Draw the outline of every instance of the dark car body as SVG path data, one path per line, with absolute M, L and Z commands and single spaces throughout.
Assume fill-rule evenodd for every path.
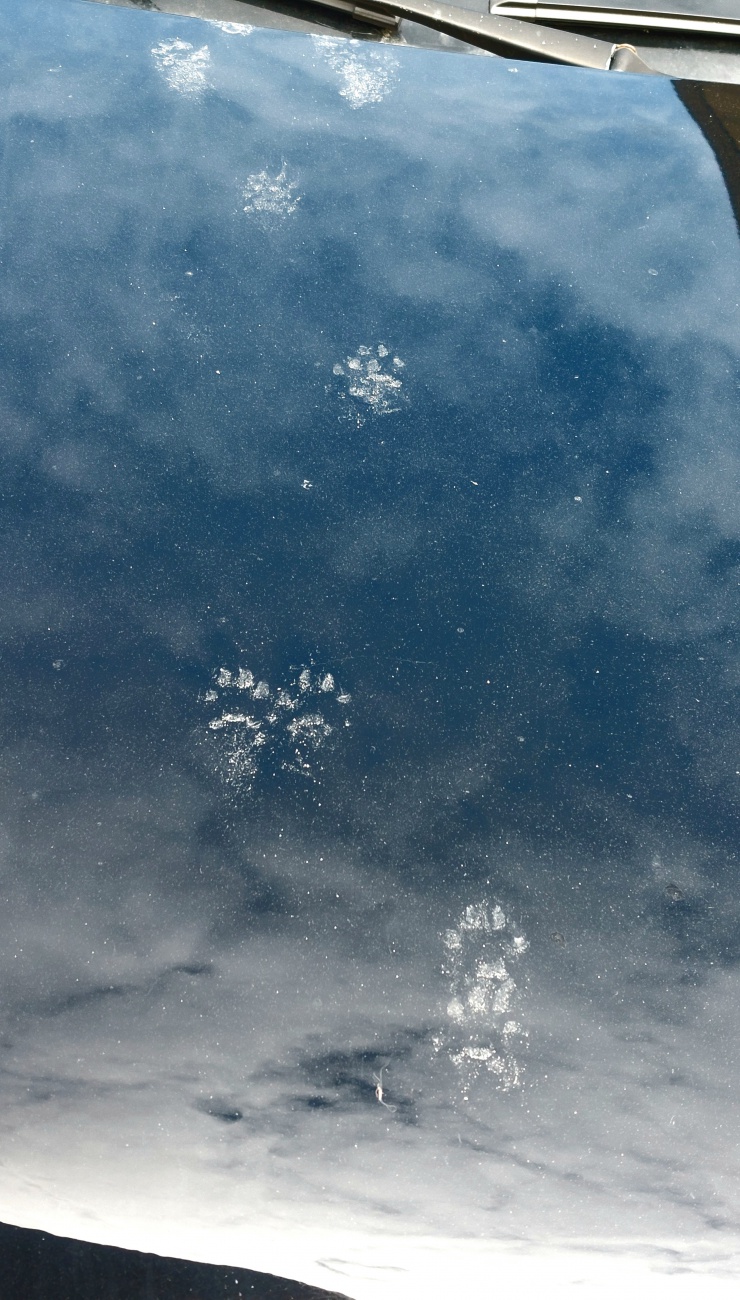
M 269 1272 L 359 1297 L 525 1294 L 678 1297 L 736 1294 L 740 1234 L 738 633 L 740 297 L 734 92 L 673 81 L 243 27 L 66 0 L 22 0 L 3 8 L 1 407 L 2 1023 L 0 1221 L 92 1242 Z

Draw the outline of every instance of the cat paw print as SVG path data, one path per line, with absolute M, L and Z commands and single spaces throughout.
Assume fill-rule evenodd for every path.
M 243 205 L 244 212 L 264 219 L 272 217 L 282 218 L 296 213 L 302 196 L 294 194 L 299 182 L 289 176 L 285 163 L 280 172 L 273 175 L 264 170 L 248 176 L 242 191 Z
M 272 775 L 279 771 L 289 771 L 310 780 L 316 780 L 321 769 L 319 754 L 326 742 L 351 724 L 347 711 L 352 697 L 337 685 L 333 674 L 302 667 L 288 683 L 273 687 L 246 667 L 221 667 L 213 674 L 213 685 L 203 696 L 205 704 L 217 706 L 207 724 L 216 770 L 227 786 L 246 793 L 261 772 Z
M 357 354 L 333 366 L 333 374 L 343 382 L 338 398 L 346 402 L 348 398 L 358 426 L 364 423 L 365 411 L 377 416 L 392 414 L 399 411 L 405 399 L 401 375 L 405 364 L 398 356 L 391 357 L 390 350 L 382 342 L 374 348 L 366 345 L 359 346 Z
M 452 927 L 442 936 L 443 952 L 442 970 L 448 983 L 448 996 L 445 1025 L 433 1039 L 435 1052 L 444 1052 L 460 1076 L 464 1100 L 468 1100 L 470 1087 L 483 1074 L 487 1074 L 498 1089 L 508 1091 L 521 1083 L 522 1071 L 519 1056 L 527 1035 L 517 1016 L 519 989 L 513 974 L 530 945 L 526 938 L 516 932 L 500 904 L 483 900 L 468 904 Z
M 172 90 L 189 97 L 199 99 L 209 86 L 208 73 L 210 62 L 210 52 L 207 44 L 197 49 L 192 44 L 181 39 L 174 39 L 169 41 L 161 41 L 151 52 L 156 68 Z
M 317 54 L 323 57 L 339 78 L 339 93 L 353 109 L 381 102 L 397 83 L 399 62 L 387 47 L 373 50 L 357 48 L 358 43 L 330 37 L 316 35 L 311 38 Z

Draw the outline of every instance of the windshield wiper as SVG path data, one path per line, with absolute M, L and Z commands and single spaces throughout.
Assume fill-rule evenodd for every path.
M 535 0 L 491 0 L 490 13 L 538 21 L 597 26 L 631 27 L 682 33 L 740 37 L 740 21 L 697 14 L 644 10 L 593 5 L 580 7 L 561 3 L 539 3 Z
M 430 27 L 437 31 L 493 52 L 504 50 L 532 55 L 539 59 L 588 68 L 659 75 L 642 60 L 632 46 L 594 39 L 580 34 L 544 26 L 496 12 L 479 13 L 433 0 L 364 0 L 361 6 L 334 0 L 312 0 L 321 5 L 356 12 L 357 17 L 375 13 L 406 18 Z

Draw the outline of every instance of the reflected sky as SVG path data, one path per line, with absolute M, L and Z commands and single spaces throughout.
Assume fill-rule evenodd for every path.
M 668 82 L 263 32 L 92 5 L 23 2 L 0 17 L 8 58 L 3 106 L 1 583 L 3 1115 L 0 1218 L 82 1237 L 283 1273 L 358 1296 L 443 1293 L 445 1270 L 505 1267 L 519 1287 L 540 1261 L 550 1277 L 602 1279 L 652 1267 L 654 1295 L 718 1294 L 737 1277 L 737 826 L 738 331 L 740 259 L 733 215 L 713 153 Z

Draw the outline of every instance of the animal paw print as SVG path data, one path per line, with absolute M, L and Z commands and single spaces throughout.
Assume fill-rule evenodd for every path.
M 170 41 L 162 41 L 150 51 L 157 69 L 171 88 L 181 94 L 198 99 L 208 87 L 207 75 L 210 63 L 210 52 L 207 44 L 196 50 L 192 44 L 181 39 L 174 39 Z
M 329 738 L 341 729 L 351 726 L 346 712 L 352 696 L 337 687 L 334 676 L 328 672 L 318 673 L 304 666 L 288 684 L 274 689 L 246 667 L 231 668 L 221 667 L 214 674 L 214 686 L 203 695 L 205 703 L 220 706 L 208 722 L 216 768 L 226 785 L 244 792 L 249 790 L 260 772 L 290 771 L 310 780 L 316 780 L 321 767 L 317 755 Z
M 311 37 L 316 52 L 324 57 L 340 80 L 340 94 L 354 110 L 383 100 L 396 83 L 399 64 L 397 60 L 387 47 L 375 50 L 357 49 L 358 43 L 319 35 Z
M 483 901 L 467 905 L 455 925 L 446 931 L 442 939 L 444 948 L 443 971 L 449 982 L 449 998 L 446 1009 L 447 1024 L 432 1041 L 437 1052 L 444 1051 L 460 1073 L 464 1100 L 468 1100 L 470 1086 L 484 1072 L 491 1075 L 497 1089 L 508 1091 L 521 1083 L 522 1069 L 516 1055 L 527 1036 L 515 1014 L 519 991 L 512 973 L 529 946 L 525 937 L 515 933 L 501 906 Z
M 273 176 L 264 170 L 248 177 L 242 192 L 245 213 L 264 218 L 269 217 L 284 217 L 295 213 L 302 196 L 293 194 L 298 185 L 298 181 L 289 177 L 285 163 L 280 172 Z
M 348 397 L 362 403 L 373 415 L 386 415 L 399 411 L 404 400 L 400 375 L 405 363 L 397 356 L 390 358 L 389 349 L 381 342 L 375 349 L 361 344 L 356 355 L 346 358 L 343 363 L 334 364 L 333 374 L 344 379 L 345 387 L 339 394 L 340 400 L 346 401 Z M 362 408 L 355 407 L 355 414 L 358 426 L 365 422 Z

